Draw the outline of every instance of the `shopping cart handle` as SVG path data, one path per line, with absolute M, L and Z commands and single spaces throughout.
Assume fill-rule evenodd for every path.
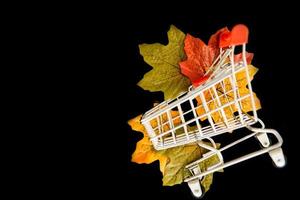
M 224 32 L 220 35 L 219 46 L 221 48 L 227 47 L 235 45 L 241 45 L 247 43 L 248 41 L 249 30 L 248 30 L 247 26 L 246 26 L 242 24 L 239 24 L 234 26 L 231 32 L 228 31 Z
M 222 48 L 228 47 L 231 46 L 231 33 L 228 31 L 221 33 L 219 43 L 219 47 Z

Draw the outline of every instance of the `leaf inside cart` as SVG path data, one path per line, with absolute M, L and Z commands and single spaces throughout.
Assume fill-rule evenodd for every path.
M 215 123 L 221 122 L 225 122 L 222 111 L 223 110 L 225 114 L 227 120 L 234 119 L 237 114 L 238 109 L 236 105 L 231 102 L 234 102 L 234 93 L 232 90 L 232 80 L 227 77 L 224 81 L 216 85 L 216 89 L 217 95 L 214 93 L 213 89 L 209 89 L 204 92 L 205 102 L 199 97 L 196 98 L 198 103 L 197 112 L 198 116 L 204 116 L 199 118 L 203 121 L 207 119 L 207 113 L 212 111 L 211 116 Z M 251 98 L 245 96 L 250 94 L 250 90 L 247 87 L 246 70 L 242 70 L 236 74 L 236 79 L 237 83 L 238 93 L 241 97 L 246 97 L 241 100 L 241 105 L 242 112 L 246 113 L 253 110 Z M 250 80 L 252 80 L 258 69 L 252 65 L 248 65 Z M 253 91 L 255 109 L 257 110 L 261 108 L 261 104 L 255 93 Z M 216 111 L 216 109 L 221 107 L 221 106 L 225 107 Z M 207 104 L 207 108 L 205 108 L 204 104 Z

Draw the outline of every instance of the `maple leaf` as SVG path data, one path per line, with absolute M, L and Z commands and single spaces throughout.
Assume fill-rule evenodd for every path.
M 252 58 L 253 60 L 254 54 L 252 53 L 246 52 L 246 61 L 248 65 L 251 64 Z M 240 61 L 242 61 L 242 53 L 240 53 L 234 56 L 234 62 L 237 63 Z
M 184 50 L 188 58 L 184 61 L 179 63 L 181 70 L 182 74 L 183 74 L 189 78 L 191 82 L 193 82 L 198 79 L 201 78 L 210 67 L 219 54 L 219 46 L 218 46 L 220 34 L 229 30 L 226 28 L 222 28 L 213 35 L 211 37 L 207 45 L 200 39 L 192 36 L 188 34 L 187 35 L 184 41 Z
M 201 158 L 202 155 L 208 151 L 202 148 L 196 144 L 194 145 L 188 145 L 172 148 L 165 151 L 164 154 L 169 157 L 169 161 L 165 168 L 165 173 L 163 179 L 163 185 L 168 186 L 172 186 L 176 184 L 180 184 L 186 178 L 190 176 L 189 171 L 184 167 L 187 165 Z M 207 170 L 208 167 L 216 164 L 219 160 L 217 156 L 212 156 L 199 164 L 201 171 Z M 208 191 L 211 184 L 212 184 L 212 180 L 213 174 L 209 174 L 202 179 L 201 183 L 204 188 L 204 192 Z
M 186 91 L 190 85 L 189 79 L 182 75 L 178 64 L 185 56 L 183 49 L 184 43 L 185 34 L 175 27 L 176 26 L 171 25 L 170 29 L 167 34 L 169 42 L 166 46 L 158 43 L 150 44 L 143 44 L 139 45 L 140 53 L 143 57 L 145 62 L 150 65 L 151 65 L 153 69 L 146 73 L 141 81 L 137 84 L 144 89 L 154 92 L 155 91 L 160 91 L 164 92 L 164 100 L 171 99 L 177 97 L 180 93 Z
M 160 170 L 163 175 L 163 186 L 171 186 L 182 183 L 185 178 L 190 175 L 185 168 L 186 165 L 200 158 L 201 158 L 202 154 L 207 152 L 202 148 L 197 145 L 198 144 L 175 147 L 170 149 L 157 151 L 153 148 L 152 144 L 143 125 L 140 123 L 141 115 L 140 115 L 128 121 L 128 125 L 129 124 L 133 130 L 138 131 L 143 133 L 144 137 L 137 143 L 136 148 L 132 156 L 132 162 L 140 164 L 149 164 L 157 160 L 159 161 L 160 166 Z M 215 163 L 217 159 L 213 156 L 200 164 L 201 171 L 210 166 Z M 212 174 L 205 176 L 201 183 L 207 192 L 212 182 Z M 178 111 L 171 111 L 171 115 L 174 117 L 178 115 Z M 162 116 L 163 121 L 167 121 L 167 116 Z M 174 123 L 182 123 L 175 119 Z M 153 126 L 156 124 L 150 124 Z
M 219 54 L 220 50 L 219 46 L 220 36 L 222 34 L 226 32 L 229 32 L 228 28 L 226 27 L 219 29 L 216 33 L 211 36 L 209 40 L 208 45 L 212 50 L 214 54 L 214 59 L 216 59 Z
M 229 92 L 225 95 L 221 95 L 226 91 L 230 91 L 232 89 L 230 79 L 226 78 L 224 81 L 224 89 L 221 84 L 217 84 L 216 87 L 220 96 L 221 94 L 220 100 L 221 106 L 229 102 L 229 101 L 233 101 L 234 95 L 233 91 Z M 238 91 L 241 97 L 249 94 L 250 92 L 247 86 L 246 71 L 242 70 L 235 75 L 237 83 Z M 213 110 L 220 107 L 216 101 L 210 101 L 214 99 L 210 94 L 214 93 L 212 92 L 206 91 L 205 96 L 206 101 L 209 102 L 208 105 L 209 110 Z M 241 100 L 241 108 L 243 112 L 247 112 L 252 111 L 251 100 L 251 96 Z M 234 112 L 238 111 L 235 105 L 224 107 L 224 111 L 227 119 L 231 119 L 234 118 Z M 211 114 L 213 119 L 216 123 L 219 122 L 225 122 L 220 112 L 215 112 Z M 258 70 L 257 68 L 251 65 L 248 65 L 250 80 L 251 81 Z M 251 92 L 253 93 L 256 110 L 261 108 L 260 102 L 255 93 Z M 196 111 L 199 116 L 205 114 L 206 112 L 203 106 L 200 106 Z M 202 105 L 202 102 L 200 98 L 196 98 L 198 105 Z M 254 55 L 249 54 L 248 61 L 251 62 L 251 58 Z M 206 116 L 200 119 L 202 120 L 206 120 Z
M 228 32 L 228 28 L 222 28 L 213 35 L 211 37 L 207 46 L 203 41 L 188 34 L 186 36 L 184 49 L 187 56 L 187 60 L 180 62 L 180 66 L 182 73 L 190 79 L 192 83 L 196 83 L 200 78 L 204 78 L 205 73 L 210 67 L 219 54 L 219 38 L 221 33 Z M 246 73 L 245 70 L 236 74 L 237 85 L 240 96 L 248 95 L 250 92 L 247 86 Z M 205 96 L 206 102 L 211 102 L 208 105 L 209 110 L 213 110 L 219 107 L 218 103 L 212 95 L 214 91 L 205 91 Z M 224 108 L 224 111 L 227 118 L 230 119 L 234 118 L 234 113 L 238 109 L 233 105 Z M 242 100 L 242 111 L 248 112 L 252 110 L 251 102 L 251 98 L 249 97 Z M 221 106 L 233 100 L 234 93 L 232 91 L 226 95 L 224 95 L 220 98 Z M 224 121 L 224 120 L 220 112 L 215 112 L 210 114 L 215 122 L 220 122 Z M 199 116 L 206 113 L 205 109 L 202 105 L 201 98 L 197 97 L 198 106 L 201 106 L 197 109 L 197 113 Z M 258 69 L 253 66 L 248 65 L 249 73 L 251 81 Z M 246 52 L 246 62 L 250 65 L 254 55 L 255 54 Z M 259 100 L 254 92 L 253 93 L 256 110 L 260 109 L 261 107 Z M 228 91 L 232 89 L 229 78 L 224 80 L 225 86 L 225 90 Z M 221 84 L 217 84 L 217 90 L 220 96 L 225 93 L 225 92 Z M 242 60 L 242 55 L 241 53 L 234 56 L 235 63 Z M 204 117 L 200 120 L 205 120 L 208 118 Z
M 161 173 L 162 172 L 164 175 L 164 169 L 168 158 L 164 154 L 164 150 L 158 151 L 154 149 L 149 137 L 144 126 L 140 122 L 142 115 L 140 115 L 128 121 L 128 123 L 131 127 L 133 131 L 134 130 L 143 133 L 143 137 L 144 136 L 141 140 L 137 142 L 135 151 L 132 155 L 132 160 L 130 161 L 140 164 L 149 164 L 157 160 L 159 160 Z M 171 115 L 173 119 L 174 118 L 178 116 L 179 112 L 175 111 L 171 111 Z M 167 121 L 169 117 L 165 114 L 166 115 L 162 115 L 162 118 L 163 122 Z M 174 119 L 174 124 L 178 124 L 182 122 L 181 121 L 178 117 L 175 121 Z M 155 127 L 157 126 L 157 122 L 155 121 L 151 121 L 151 125 Z M 164 129 L 165 131 L 170 129 L 169 125 L 165 124 L 167 125 L 164 125 Z
M 134 130 L 143 133 L 143 138 L 138 142 L 137 142 L 135 151 L 132 155 L 132 160 L 130 161 L 140 164 L 144 163 L 145 164 L 149 164 L 157 160 L 159 160 L 160 167 L 160 171 L 164 174 L 165 166 L 167 161 L 167 157 L 163 155 L 163 151 L 157 151 L 154 149 L 149 137 L 148 136 L 145 128 L 140 122 L 142 115 L 140 115 L 128 121 L 128 123 L 131 127 Z

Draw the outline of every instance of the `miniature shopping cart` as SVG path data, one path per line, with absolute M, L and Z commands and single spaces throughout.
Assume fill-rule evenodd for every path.
M 199 197 L 203 194 L 200 183 L 200 181 L 207 175 L 243 161 L 268 152 L 277 167 L 283 167 L 285 164 L 285 159 L 281 147 L 282 143 L 282 139 L 278 132 L 272 129 L 265 129 L 264 123 L 258 118 L 255 105 L 255 99 L 252 89 L 248 66 L 246 58 L 246 44 L 248 40 L 248 30 L 246 26 L 242 25 L 236 25 L 231 32 L 225 32 L 221 34 L 219 42 L 220 49 L 220 53 L 210 68 L 202 78 L 198 80 L 190 87 L 188 91 L 178 96 L 177 98 L 163 102 L 153 108 L 144 114 L 141 121 L 147 131 L 153 145 L 156 150 L 161 150 L 179 146 L 197 143 L 201 147 L 208 151 L 198 160 L 186 166 L 191 176 L 185 179 L 189 186 L 194 196 Z M 256 137 L 262 145 L 261 149 L 230 161 L 224 162 L 222 152 L 252 137 Z M 248 129 L 252 132 L 246 136 L 231 143 L 219 149 L 212 138 L 223 133 L 230 132 L 244 127 Z M 203 168 L 200 164 L 213 156 L 218 157 L 217 161 L 210 166 Z M 238 60 L 235 59 L 235 46 L 242 46 L 242 59 Z M 241 82 L 247 85 L 248 89 L 245 93 L 239 90 Z M 278 142 L 271 145 L 270 135 L 274 135 Z M 262 127 L 256 128 L 252 126 L 258 122 Z M 243 74 L 244 80 L 239 80 L 240 74 Z

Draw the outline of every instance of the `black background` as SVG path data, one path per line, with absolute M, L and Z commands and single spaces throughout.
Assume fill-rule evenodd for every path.
M 123 192 L 112 192 L 112 196 L 134 199 L 193 199 L 188 187 L 185 183 L 171 187 L 162 187 L 162 177 L 157 161 L 149 165 L 132 163 L 131 155 L 135 149 L 136 142 L 142 138 L 142 134 L 131 130 L 126 121 L 145 112 L 152 107 L 154 101 L 163 101 L 162 93 L 145 91 L 136 85 L 138 81 L 142 79 L 143 75 L 151 69 L 144 61 L 139 53 L 138 44 L 147 43 L 157 43 L 167 44 L 167 33 L 171 23 L 185 33 L 189 33 L 207 42 L 210 36 L 219 29 L 226 26 L 230 29 L 235 24 L 242 23 L 248 26 L 250 31 L 249 42 L 247 50 L 254 53 L 252 64 L 260 69 L 252 82 L 253 88 L 261 102 L 262 108 L 258 113 L 259 117 L 265 122 L 267 128 L 276 129 L 282 136 L 284 140 L 283 149 L 287 159 L 287 165 L 281 169 L 275 168 L 267 154 L 225 169 L 224 173 L 215 173 L 213 183 L 210 190 L 205 194 L 204 199 L 210 199 L 273 198 L 278 199 L 298 193 L 295 189 L 298 179 L 298 175 L 296 169 L 298 136 L 297 124 L 299 108 L 298 103 L 298 75 L 297 64 L 298 53 L 296 49 L 299 44 L 298 33 L 295 27 L 297 23 L 297 13 L 292 12 L 281 14 L 280 10 L 262 8 L 258 6 L 250 12 L 239 12 L 242 14 L 229 14 L 234 12 L 225 11 L 221 12 L 209 12 L 191 11 L 181 12 L 177 11 L 167 12 L 161 12 L 161 10 L 147 10 L 139 9 L 122 13 L 118 19 L 110 24 L 105 33 L 111 37 L 103 38 L 109 45 L 108 49 L 110 56 L 102 66 L 106 74 L 113 76 L 113 82 L 106 87 L 101 87 L 101 93 L 106 92 L 105 96 L 101 97 L 109 108 L 109 112 L 105 113 L 107 118 L 104 125 L 111 128 L 107 130 L 112 134 L 109 138 L 114 141 L 112 145 L 106 144 L 115 151 L 105 157 L 111 177 L 107 185 L 109 189 L 116 184 L 126 191 Z M 257 145 L 255 141 L 230 152 L 234 155 L 239 155 Z M 242 135 L 243 131 L 236 132 Z M 236 137 L 229 135 L 232 139 Z

